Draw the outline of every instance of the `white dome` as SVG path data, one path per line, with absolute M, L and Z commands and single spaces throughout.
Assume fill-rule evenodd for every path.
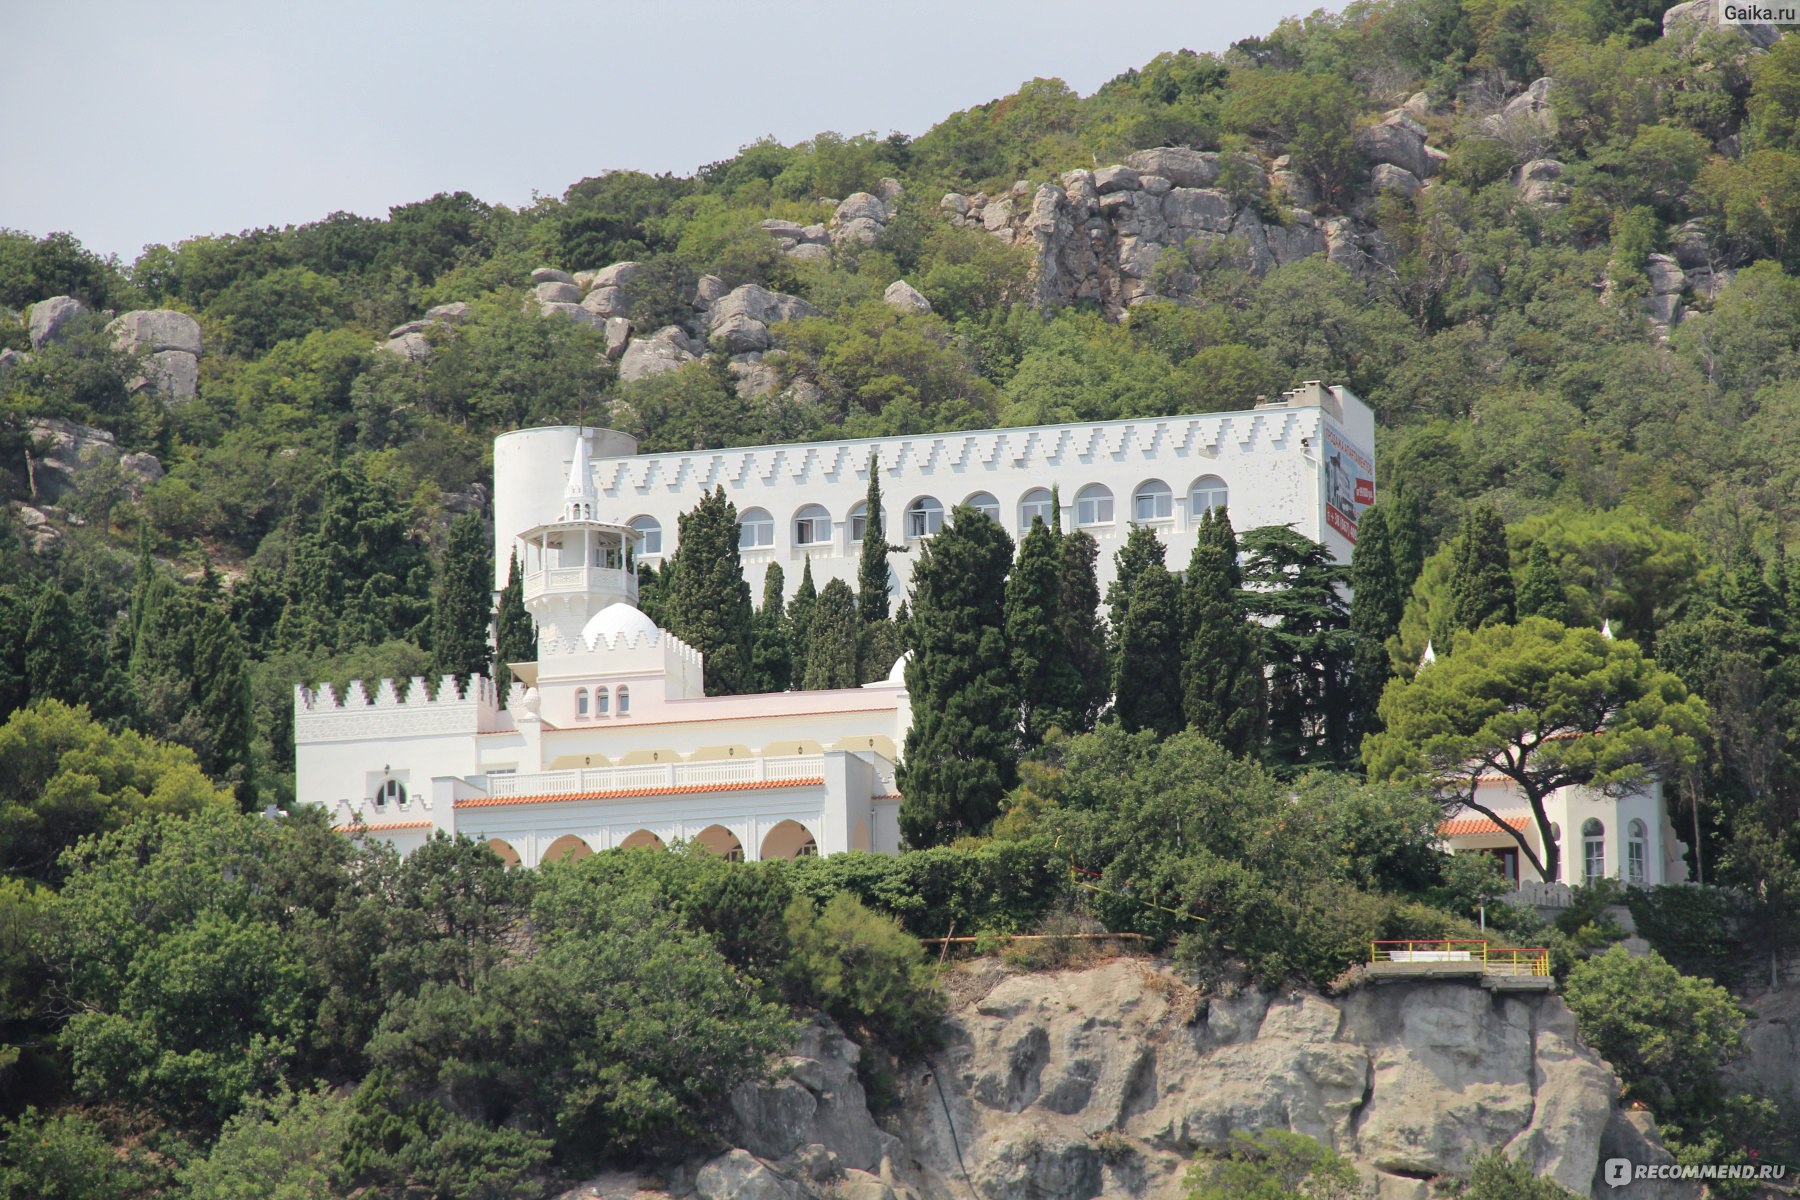
M 622 635 L 629 639 L 644 635 L 653 641 L 661 637 L 661 632 L 655 624 L 635 606 L 625 602 L 616 602 L 600 610 L 587 622 L 582 631 L 582 640 L 592 647 L 600 640 L 613 641 Z

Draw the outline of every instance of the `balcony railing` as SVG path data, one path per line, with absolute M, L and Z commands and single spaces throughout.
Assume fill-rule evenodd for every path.
M 823 778 L 823 755 L 797 755 L 572 769 L 535 773 L 490 776 L 488 792 L 493 797 L 622 792 L 763 782 L 788 782 Z
M 1461 973 L 1520 978 L 1547 977 L 1551 974 L 1548 948 L 1496 947 L 1484 940 L 1463 939 L 1378 940 L 1371 943 L 1370 965 L 1377 973 L 1436 974 Z
M 562 567 L 530 572 L 524 576 L 522 590 L 526 600 L 549 594 L 576 594 L 600 592 L 622 593 L 635 602 L 638 592 L 636 572 L 604 567 Z

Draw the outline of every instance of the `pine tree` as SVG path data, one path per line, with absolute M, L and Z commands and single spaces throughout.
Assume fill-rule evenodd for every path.
M 1518 590 L 1516 604 L 1518 618 L 1537 616 L 1567 624 L 1570 615 L 1565 585 L 1544 543 L 1538 541 L 1533 543 L 1528 553 L 1525 575 Z
M 524 605 L 522 579 L 516 548 L 510 556 L 507 582 L 500 594 L 495 615 L 496 653 L 495 683 L 498 694 L 503 698 L 511 691 L 512 676 L 509 663 L 534 661 L 537 655 L 535 622 Z
M 1166 566 L 1166 549 L 1150 527 L 1134 524 L 1129 530 L 1125 544 L 1115 554 L 1115 576 L 1106 593 L 1112 639 L 1109 650 L 1115 661 L 1115 676 L 1119 638 L 1128 615 L 1129 606 L 1137 576 L 1149 568 Z
M 431 674 L 435 677 L 455 675 L 459 687 L 466 688 L 471 676 L 491 674 L 493 654 L 489 641 L 489 624 L 492 613 L 491 584 L 493 570 L 487 533 L 479 516 L 469 512 L 453 521 L 433 598 Z
M 860 681 L 858 657 L 860 632 L 855 596 L 843 580 L 831 579 L 819 594 L 810 619 L 807 666 L 804 687 L 811 690 L 856 687 Z
M 809 554 L 803 561 L 803 574 L 794 596 L 788 605 L 787 614 L 791 640 L 791 678 L 803 689 L 808 666 L 810 637 L 812 616 L 817 604 L 817 592 L 812 575 Z
M 1181 671 L 1180 588 L 1174 576 L 1158 563 L 1138 571 L 1131 591 L 1126 616 L 1116 635 L 1119 645 L 1117 672 L 1114 682 L 1114 710 L 1126 731 L 1152 730 L 1166 736 L 1179 731 L 1183 725 Z
M 1277 771 L 1288 774 L 1315 767 L 1330 769 L 1344 766 L 1355 756 L 1350 735 L 1349 671 L 1352 655 L 1348 608 L 1340 592 L 1349 575 L 1322 546 L 1282 525 L 1247 530 L 1242 543 L 1249 556 L 1244 573 L 1246 610 L 1263 625 L 1261 638 L 1268 675 L 1267 758 Z
M 945 844 L 962 835 L 979 833 L 993 821 L 1017 771 L 1012 752 L 1016 731 L 1017 695 L 1011 680 L 1004 630 L 1005 579 L 1013 558 L 1013 541 L 996 521 L 959 515 L 923 546 L 913 577 L 912 604 L 907 636 L 913 652 L 905 676 L 915 719 L 907 733 L 898 782 L 904 796 L 899 819 L 905 842 L 916 849 Z
M 753 662 L 757 690 L 763 692 L 787 691 L 791 685 L 791 642 L 784 596 L 784 573 L 779 563 L 769 564 L 765 577 L 761 607 L 757 610 L 754 620 Z
M 1005 629 L 1013 676 L 1020 693 L 1020 748 L 1027 751 L 1041 744 L 1048 729 L 1069 705 L 1072 669 L 1059 622 L 1060 578 L 1060 537 L 1041 520 L 1036 520 L 1019 545 L 1018 557 L 1007 580 L 1005 599 Z
M 1099 612 L 1100 595 L 1096 571 L 1098 547 L 1093 537 L 1081 529 L 1060 537 L 1058 563 L 1058 599 L 1057 622 L 1065 659 L 1070 665 L 1067 694 L 1055 700 L 1047 720 L 1070 733 L 1091 732 L 1111 694 L 1110 662 L 1107 650 L 1107 631 Z
M 1185 723 L 1237 755 L 1250 755 L 1260 747 L 1265 710 L 1265 680 L 1255 627 L 1250 624 L 1241 599 L 1242 582 L 1236 537 L 1224 508 L 1216 508 L 1204 513 L 1182 591 L 1182 637 L 1181 682 Z
M 1406 600 L 1395 561 L 1395 545 L 1389 531 L 1385 510 L 1378 504 L 1365 510 L 1358 527 L 1358 540 L 1352 555 L 1350 578 L 1353 593 L 1350 617 L 1353 652 L 1351 672 L 1354 692 L 1351 737 L 1356 738 L 1379 730 L 1378 705 L 1392 671 L 1386 645 L 1397 632 Z
M 868 484 L 865 500 L 866 523 L 859 560 L 856 600 L 860 619 L 869 624 L 886 621 L 890 618 L 890 572 L 887 554 L 904 548 L 886 544 L 879 473 L 878 455 L 872 451 L 868 463 Z
M 1489 504 L 1470 507 L 1463 520 L 1451 580 L 1451 619 L 1454 629 L 1474 630 L 1488 624 L 1511 624 L 1514 618 L 1515 596 L 1504 526 L 1498 513 Z
M 718 486 L 679 520 L 678 548 L 673 558 L 674 576 L 667 586 L 665 607 L 669 630 L 704 656 L 706 695 L 740 694 L 754 686 L 752 675 L 752 611 L 749 587 L 742 574 L 738 542 L 737 509 Z

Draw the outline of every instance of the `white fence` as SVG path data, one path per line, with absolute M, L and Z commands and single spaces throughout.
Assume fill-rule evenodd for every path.
M 823 778 L 823 755 L 800 755 L 573 769 L 536 773 L 489 776 L 488 787 L 489 796 L 569 795 L 594 792 L 622 792 L 766 782 L 789 782 Z

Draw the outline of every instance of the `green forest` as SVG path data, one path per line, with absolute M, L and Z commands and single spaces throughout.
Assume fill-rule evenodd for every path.
M 541 1196 L 595 1168 L 718 1144 L 729 1088 L 763 1076 L 808 1011 L 824 1011 L 869 1045 L 864 1083 L 879 1100 L 898 1066 L 931 1049 L 943 998 L 917 937 L 1017 933 L 1084 920 L 1142 935 L 1196 977 L 1329 987 L 1380 937 L 1464 936 L 1482 919 L 1525 945 L 1547 945 L 1576 1016 L 1684 1161 L 1800 1160 L 1792 1098 L 1734 1091 L 1717 1067 L 1740 1051 L 1744 1012 L 1730 989 L 1779 982 L 1800 924 L 1800 563 L 1788 521 L 1800 450 L 1800 40 L 1663 21 L 1666 0 L 1359 0 L 1209 54 L 1172 50 L 1084 95 L 1044 78 L 912 136 L 826 133 L 792 146 L 766 139 L 684 177 L 603 170 L 516 211 L 455 192 L 390 209 L 148 247 L 133 263 L 88 252 L 77 231 L 0 231 L 0 1029 L 0 1197 L 307 1196 Z M 889 596 L 880 521 L 872 522 L 858 587 L 779 577 L 754 598 L 737 570 L 736 513 L 724 494 L 697 495 L 667 567 L 641 570 L 645 610 L 706 655 L 709 691 L 834 688 L 883 677 L 904 650 L 916 721 L 900 778 L 907 853 L 762 865 L 635 850 L 517 874 L 474 843 L 442 841 L 404 860 L 292 807 L 294 684 L 488 674 L 531 656 L 533 632 L 513 586 L 492 612 L 485 501 L 495 435 L 537 423 L 608 424 L 658 451 L 1238 409 L 1309 379 L 1348 385 L 1376 411 L 1380 492 L 1349 565 L 1286 528 L 1239 529 L 1218 509 L 1186 564 L 1136 528 L 1102 597 L 1091 537 L 1040 523 L 1018 539 L 965 508 L 921 551 L 910 595 Z M 1469 762 L 1489 762 L 1534 797 L 1570 782 L 1622 787 L 1658 773 L 1695 876 L 1720 888 L 1594 889 L 1554 924 L 1506 904 L 1490 863 L 1440 852 L 1437 825 Z M 1046 299 L 1033 243 L 968 217 L 973 199 L 1025 209 L 1046 184 L 1071 194 L 1139 150 L 1203 151 L 1237 223 L 1273 246 L 1329 226 L 1334 250 L 1281 261 L 1228 234 L 1164 245 L 1133 297 Z M 629 262 L 631 333 L 691 339 L 678 367 L 626 379 L 614 329 L 541 311 L 533 271 L 593 272 Z M 172 400 L 108 327 L 111 313 L 184 312 L 204 331 L 195 390 Z M 787 298 L 755 363 L 701 323 L 701 299 L 752 284 Z M 883 197 L 867 236 L 794 242 L 858 194 Z M 113 447 L 51 484 L 73 425 L 106 432 Z M 1606 904 L 1626 903 L 1654 955 L 1626 959 Z M 55 296 L 84 305 L 37 345 L 30 330 Z M 1466 1196 L 1537 1195 L 1495 1167 Z M 1379 157 L 1417 131 L 1424 179 Z M 1508 760 L 1520 734 L 1584 737 Z M 1716 1049 L 1704 1062 L 1669 1050 L 1669 1029 Z M 1559 877 L 1555 843 L 1526 873 Z M 904 280 L 927 304 L 885 299 Z

